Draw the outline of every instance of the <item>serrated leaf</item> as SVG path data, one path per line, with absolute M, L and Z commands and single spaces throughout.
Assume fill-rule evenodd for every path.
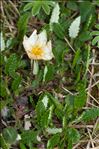
M 59 23 L 53 23 L 53 30 L 57 37 L 61 39 L 64 39 L 65 36 L 64 31 L 62 27 Z
M 47 111 L 49 110 L 45 111 L 45 114 L 44 112 L 42 116 L 41 114 L 40 123 L 40 127 L 43 128 L 47 128 L 48 127 L 49 119 L 49 111 Z
M 78 7 L 75 1 L 68 1 L 67 4 L 67 8 L 68 8 L 75 11 L 76 9 L 77 11 Z
M 80 27 L 80 23 L 81 17 L 80 16 L 78 17 L 74 20 L 70 26 L 69 31 L 69 36 L 72 38 L 76 38 L 78 35 Z
M 23 10 L 26 11 L 33 7 L 33 2 L 29 2 L 31 3 L 26 4 Z
M 11 87 L 13 91 L 17 90 L 21 82 L 21 78 L 22 80 L 21 76 L 18 76 L 13 80 L 12 85 Z
M 60 64 L 62 63 L 62 58 L 63 54 L 64 50 L 65 52 L 66 46 L 65 42 L 64 42 L 60 40 L 56 40 L 55 43 L 55 47 L 53 51 L 54 54 L 57 62 Z
M 76 129 L 72 128 L 69 128 L 67 132 L 68 141 L 69 140 L 73 141 L 71 142 L 74 143 L 78 142 L 80 138 L 80 134 L 79 133 Z
M 45 107 L 42 101 L 38 101 L 36 108 L 37 118 L 37 120 L 40 127 L 40 123 L 42 115 L 45 113 Z
M 54 74 L 55 70 L 54 71 L 54 66 L 50 64 L 49 64 L 45 67 L 47 68 L 43 71 L 46 71 L 45 80 L 45 82 L 52 80 L 54 78 Z
M 92 41 L 92 45 L 95 45 L 97 42 L 99 48 L 99 36 L 96 36 Z
M 50 14 L 50 8 L 47 2 L 45 0 L 42 5 L 42 7 L 45 13 L 48 15 Z
M 60 140 L 60 135 L 58 134 L 53 135 L 48 141 L 47 146 L 48 149 L 53 149 L 57 144 L 58 146 L 58 144 Z
M 8 127 L 10 128 L 5 128 L 3 131 L 3 136 L 6 142 L 10 144 L 14 143 L 17 137 L 17 131 L 12 127 Z
M 58 99 L 54 97 L 49 93 L 47 91 L 46 95 L 47 94 L 51 101 L 55 106 L 58 110 L 62 112 L 61 115 L 63 114 L 62 110 L 63 108 L 62 104 L 58 101 Z
M 74 97 L 74 108 L 78 110 L 80 109 L 85 105 L 87 97 L 86 93 L 85 84 L 84 85 L 81 81 L 78 85 L 78 88 L 79 94 Z
M 74 68 L 76 64 L 77 64 L 80 59 L 80 49 L 78 49 L 75 54 L 72 66 Z
M 99 31 L 93 31 L 91 34 L 92 36 L 99 35 Z
M 95 26 L 99 31 L 99 24 L 96 24 Z
M 30 142 L 34 143 L 38 142 L 37 139 L 38 132 L 32 130 L 29 130 L 22 132 L 21 136 L 22 140 L 23 143 L 28 145 Z
M 0 143 L 2 144 L 0 144 L 2 148 L 3 149 L 9 149 L 10 145 L 7 144 L 4 139 L 1 133 L 0 135 Z
M 83 112 L 81 120 L 85 121 L 86 122 L 93 120 L 95 120 L 98 116 L 99 118 L 99 108 L 94 108 L 87 110 L 84 112 Z
M 81 18 L 83 22 L 86 21 L 86 20 L 89 16 L 90 15 L 95 12 L 95 6 L 89 1 L 83 1 L 83 2 L 79 4 L 79 7 Z
M 2 81 L 2 83 L 0 82 L 2 84 L 0 88 L 0 96 L 2 97 L 6 97 L 7 96 L 7 92 L 5 84 L 4 85 Z
M 50 23 L 58 23 L 59 18 L 60 10 L 59 4 L 57 3 L 54 8 L 52 12 L 51 19 L 50 18 Z
M 33 17 L 34 16 L 38 14 L 41 8 L 41 2 L 39 1 L 35 1 L 33 5 L 32 12 Z
M 15 72 L 17 69 L 19 65 L 19 61 L 17 55 L 16 54 L 12 54 L 8 59 L 6 64 L 5 69 L 6 74 L 8 74 L 13 77 L 15 76 Z
M 27 12 L 22 15 L 20 17 L 18 21 L 18 29 L 19 33 L 18 38 L 19 40 L 23 40 L 23 37 L 26 32 L 28 20 L 30 16 L 30 12 Z

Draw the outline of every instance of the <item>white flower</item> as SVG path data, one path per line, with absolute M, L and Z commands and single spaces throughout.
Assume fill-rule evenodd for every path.
M 39 34 L 37 34 L 37 30 L 34 30 L 34 31 L 30 37 L 29 38 L 26 36 L 24 36 L 23 45 L 25 49 L 25 51 L 26 51 L 29 58 L 33 60 L 42 60 L 40 59 L 45 60 L 51 60 L 53 58 L 52 47 L 51 40 L 47 42 L 47 35 L 45 30 L 44 30 Z

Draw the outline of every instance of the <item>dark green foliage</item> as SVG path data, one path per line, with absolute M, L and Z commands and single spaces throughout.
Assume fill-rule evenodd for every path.
M 25 131 L 21 134 L 22 141 L 23 143 L 28 145 L 30 143 L 37 143 L 38 142 L 37 139 L 38 132 L 31 130 L 27 131 L 29 130 Z
M 55 47 L 53 51 L 54 54 L 56 58 L 56 61 L 60 64 L 61 64 L 63 55 L 64 51 L 65 53 L 66 47 L 66 43 L 60 40 L 57 40 L 55 43 Z M 61 36 L 60 35 L 60 37 L 61 37 Z
M 2 97 L 6 97 L 7 95 L 7 91 L 5 82 L 2 80 L 0 82 L 2 84 L 0 88 L 0 96 Z
M 17 76 L 13 81 L 12 83 L 12 87 L 11 85 L 13 91 L 17 90 L 21 82 L 21 78 L 22 80 L 21 76 Z
M 96 119 L 98 116 L 99 118 L 99 108 L 94 108 L 87 110 L 84 112 L 83 112 L 81 120 L 84 120 L 82 121 L 86 122 Z
M 89 15 L 95 13 L 95 9 L 93 3 L 88 1 L 84 1 L 84 2 L 79 4 L 80 6 L 79 5 L 80 13 L 81 17 L 83 22 L 87 19 Z
M 60 24 L 54 23 L 53 26 L 53 30 L 56 35 L 59 39 L 64 39 L 65 33 L 64 35 L 64 30 Z
M 68 8 L 75 11 L 79 8 L 78 7 L 76 3 L 77 2 L 72 1 L 68 1 L 67 4 L 67 8 Z
M 21 16 L 19 19 L 18 24 L 18 40 L 20 41 L 21 40 L 22 42 L 24 34 L 26 33 L 27 25 L 29 18 L 31 14 L 27 12 L 28 13 L 25 13 L 22 15 Z
M 9 128 L 5 128 L 3 131 L 3 136 L 6 142 L 10 144 L 14 143 L 17 137 L 17 131 L 12 127 L 7 127 Z
M 41 148 L 52 149 L 56 148 L 63 149 L 73 149 L 77 142 L 78 144 L 81 138 L 85 138 L 89 139 L 89 133 L 88 136 L 85 128 L 78 129 L 78 126 L 84 124 L 93 125 L 99 115 L 99 108 L 93 108 L 97 106 L 99 84 L 97 84 L 98 78 L 98 64 L 99 60 L 98 57 L 99 37 L 98 10 L 98 2 L 93 0 L 93 1 L 88 0 L 81 2 L 70 0 L 61 2 L 57 0 L 53 1 L 41 0 L 20 0 L 15 2 L 13 1 L 2 1 L 2 8 L 3 16 L 1 13 L 1 40 L 0 45 L 1 53 L 0 62 L 1 82 L 0 92 L 1 102 L 1 124 L 2 122 L 1 128 L 3 128 L 1 134 L 1 145 L 2 149 L 18 148 L 23 149 L 34 149 Z M 26 34 L 28 38 L 36 28 L 38 34 L 45 29 L 47 33 L 47 41 L 51 40 L 52 44 L 52 50 L 54 57 L 50 60 L 46 61 L 42 60 L 38 60 L 39 69 L 37 75 L 34 75 L 31 62 L 23 46 L 23 38 Z M 28 120 L 31 124 L 30 130 L 24 130 L 26 113 L 30 117 Z M 95 98 L 90 97 L 90 101 L 87 103 L 88 95 L 88 87 L 91 81 L 92 77 L 91 90 L 90 94 Z M 81 141 L 78 148 L 86 147 L 88 142 L 85 141 L 83 145 Z M 70 32 L 71 24 L 77 18 L 82 18 L 75 22 Z M 92 138 L 97 137 L 96 129 Z M 17 135 L 21 135 L 21 140 L 17 140 Z M 52 17 L 53 11 L 54 9 L 55 11 L 54 17 Z M 43 49 L 43 45 L 38 42 Z M 55 18 L 53 20 L 51 23 L 51 18 Z M 95 61 L 93 65 L 93 57 Z M 93 55 L 92 51 L 95 51 Z M 73 39 L 73 35 L 75 35 Z M 46 49 L 50 47 L 46 47 Z M 96 85 L 92 84 L 96 83 Z
M 34 15 L 34 16 L 38 14 L 40 10 L 41 6 L 41 2 L 39 1 L 37 2 L 35 2 L 31 5 L 33 5 L 32 11 L 32 15 Z
M 60 140 L 60 135 L 58 134 L 53 135 L 48 141 L 47 146 L 48 149 L 52 149 L 59 144 Z
M 80 140 L 80 136 L 79 132 L 75 129 L 73 128 L 69 128 L 67 131 L 68 140 L 72 142 L 73 143 L 75 143 L 79 141 Z
M 20 60 L 19 62 L 18 58 L 16 54 L 12 54 L 8 59 L 6 64 L 5 69 L 6 74 L 10 75 L 11 77 L 15 77 L 16 75 L 15 71 L 16 71 L 19 65 Z

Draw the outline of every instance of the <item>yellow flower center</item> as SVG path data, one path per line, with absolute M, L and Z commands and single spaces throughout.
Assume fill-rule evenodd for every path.
M 36 56 L 41 56 L 42 55 L 44 51 L 43 50 L 40 46 L 35 46 L 34 48 L 33 46 L 31 53 Z

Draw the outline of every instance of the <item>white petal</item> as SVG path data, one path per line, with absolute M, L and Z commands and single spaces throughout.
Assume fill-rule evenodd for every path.
M 37 32 L 37 30 L 34 30 L 34 31 L 28 39 L 28 44 L 29 44 L 33 47 L 34 46 L 36 42 L 38 37 Z
M 24 36 L 23 43 L 23 45 L 26 51 L 31 51 L 32 47 L 35 45 L 37 38 L 37 31 L 35 29 L 34 31 L 30 37 L 29 38 L 26 36 Z
M 28 37 L 26 36 L 24 36 L 23 43 L 23 45 L 26 51 L 30 50 L 31 48 L 31 44 L 28 43 Z
M 51 42 L 50 40 L 44 48 L 43 47 L 44 51 L 43 60 L 51 60 L 54 56 L 52 51 L 52 47 Z
M 47 37 L 46 30 L 43 30 L 39 35 L 38 33 L 38 37 L 37 44 L 38 44 L 42 46 L 46 44 L 47 41 Z

